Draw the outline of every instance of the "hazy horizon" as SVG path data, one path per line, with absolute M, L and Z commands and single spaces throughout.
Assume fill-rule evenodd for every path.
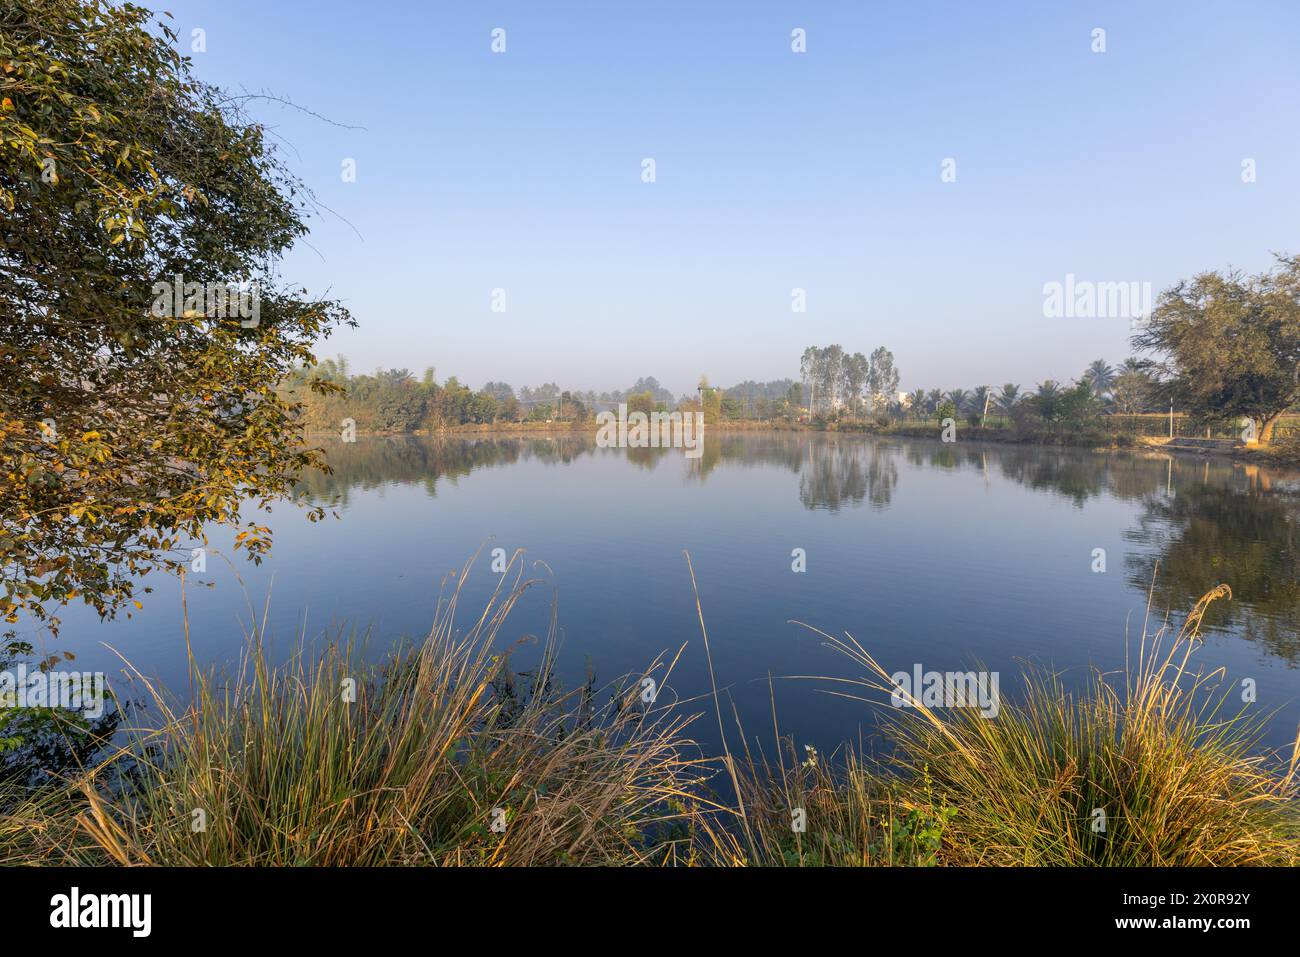
M 573 4 L 393 4 L 360 18 L 354 5 L 322 0 L 308 19 L 290 5 L 180 0 L 168 5 L 185 52 L 201 28 L 204 51 L 190 53 L 198 76 L 234 92 L 273 93 L 328 119 L 259 99 L 248 110 L 272 127 L 285 159 L 326 208 L 281 268 L 284 279 L 343 300 L 361 325 L 321 343 L 320 356 L 347 355 L 354 370 L 437 367 L 439 379 L 609 391 L 651 374 L 676 395 L 691 392 L 702 373 L 717 385 L 798 377 L 798 357 L 809 344 L 893 351 L 905 390 L 1073 379 L 1097 356 L 1116 364 L 1130 353 L 1128 320 L 1044 318 L 1045 282 L 1149 282 L 1154 293 L 1203 269 L 1267 269 L 1271 251 L 1298 251 L 1293 226 L 1300 218 L 1300 131 L 1287 120 L 1300 72 L 1288 43 L 1300 11 L 1283 3 L 1096 5 L 1025 10 L 1007 6 L 862 9 L 851 3 L 765 5 L 744 14 L 677 3 L 610 9 Z M 806 290 L 807 312 L 791 312 L 793 289 Z M 806 53 L 792 51 L 792 30 L 805 30 Z M 655 160 L 655 182 L 642 182 L 643 159 Z M 505 313 L 490 310 L 495 289 L 505 290 Z M 493 53 L 493 29 L 504 29 L 505 52 Z M 1094 52 L 1096 28 L 1105 29 L 1105 52 Z M 355 161 L 356 181 L 343 181 L 345 161 Z M 942 179 L 947 159 L 955 160 L 956 181 Z

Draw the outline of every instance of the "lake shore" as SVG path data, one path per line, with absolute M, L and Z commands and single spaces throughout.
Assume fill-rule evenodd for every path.
M 274 667 L 254 635 L 245 671 L 235 679 L 194 668 L 188 702 L 149 688 L 162 727 L 133 731 L 105 763 L 27 789 L 0 778 L 0 861 L 9 864 L 172 866 L 594 865 L 599 866 L 1194 866 L 1295 865 L 1300 851 L 1295 761 L 1254 752 L 1258 725 L 1210 696 L 1187 664 L 1206 607 L 1232 595 L 1224 585 L 1202 598 L 1179 631 L 1142 635 L 1143 662 L 1117 681 L 1096 675 L 1084 692 L 1071 696 L 1051 673 L 1032 670 L 1020 701 L 998 701 L 996 716 L 901 686 L 856 641 L 821 636 L 862 668 L 865 685 L 895 700 L 879 754 L 847 746 L 825 755 L 778 736 L 773 754 L 744 750 L 704 756 L 689 734 L 693 722 L 723 717 L 717 693 L 685 710 L 644 694 L 644 678 L 634 675 L 601 690 L 530 692 L 491 648 L 525 583 L 512 589 L 495 595 L 467 633 L 456 630 L 453 604 L 441 605 L 428 640 L 396 649 L 377 665 L 364 666 L 351 644 L 333 645 L 312 660 Z M 665 682 L 673 664 L 660 657 L 645 670 Z
M 1218 440 L 1134 436 L 1116 432 L 1090 431 L 1054 435 L 1037 432 L 1018 432 L 1011 428 L 957 426 L 958 440 L 1010 446 L 1077 449 L 1103 452 L 1126 451 L 1149 451 L 1229 459 L 1239 463 L 1290 471 L 1300 469 L 1300 439 L 1278 440 L 1266 448 Z M 755 432 L 851 434 L 930 440 L 941 440 L 941 427 L 907 422 L 883 427 L 866 423 L 845 423 L 828 426 L 778 421 L 744 420 L 708 424 L 707 432 L 717 434 L 751 433 Z M 504 438 L 595 435 L 597 426 L 591 421 L 566 422 L 461 424 L 433 430 L 425 429 L 408 432 L 386 432 L 357 430 L 356 434 L 369 437 L 396 437 L 407 436 L 469 438 L 487 436 Z M 337 431 L 309 430 L 304 434 L 309 438 L 338 435 Z

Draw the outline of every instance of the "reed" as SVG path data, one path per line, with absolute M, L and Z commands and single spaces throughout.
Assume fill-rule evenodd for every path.
M 641 700 L 641 674 L 605 686 L 560 690 L 555 679 L 556 611 L 529 679 L 512 674 L 502 632 L 511 610 L 536 580 L 526 579 L 519 553 L 487 602 L 460 624 L 457 606 L 469 562 L 440 599 L 429 636 L 368 665 L 364 639 L 341 640 L 273 666 L 264 641 L 265 616 L 233 674 L 191 667 L 189 694 L 179 701 L 139 676 L 156 722 L 125 730 L 107 760 L 33 791 L 0 784 L 0 859 L 7 863 L 159 865 L 711 865 L 715 866 L 1142 865 L 1146 866 L 1296 864 L 1300 851 L 1296 769 L 1300 740 L 1288 760 L 1259 750 L 1261 723 L 1214 689 L 1223 675 L 1191 666 L 1205 609 L 1231 595 L 1224 585 L 1205 596 L 1181 628 L 1144 629 L 1122 674 L 1094 674 L 1081 690 L 1069 690 L 1059 676 L 1030 668 L 1019 701 L 1003 701 L 996 719 L 969 708 L 888 708 L 879 725 L 886 746 L 877 756 L 848 745 L 826 756 L 779 737 L 772 755 L 744 751 L 706 759 L 687 733 L 696 716 L 661 690 L 653 705 Z M 827 644 L 862 665 L 856 689 L 864 698 L 893 691 L 888 672 L 855 639 L 818 632 Z M 646 669 L 664 690 L 680 651 Z M 725 739 L 723 708 L 715 687 L 711 705 Z
M 490 599 L 465 628 L 457 627 L 457 605 L 468 564 L 439 603 L 432 632 L 419 645 L 399 648 L 379 667 L 364 664 L 364 640 L 335 642 L 313 657 L 303 650 L 284 666 L 272 666 L 259 628 L 236 674 L 205 672 L 192 665 L 190 695 L 180 704 L 137 674 L 161 723 L 127 730 L 127 742 L 97 768 L 70 780 L 57 801 L 47 794 L 8 815 L 0 835 L 23 860 L 44 862 L 191 865 L 401 865 L 662 864 L 689 860 L 704 822 L 701 782 L 710 773 L 685 731 L 692 717 L 670 707 L 646 707 L 634 682 L 560 692 L 554 679 L 555 615 L 530 687 L 521 689 L 500 646 L 501 629 L 512 608 L 536 581 L 524 579 L 518 554 Z M 663 684 L 673 664 L 659 659 L 646 671 Z M 65 818 L 56 825 L 46 819 L 57 805 Z
M 1222 584 L 1203 597 L 1178 631 L 1166 623 L 1150 634 L 1145 626 L 1122 674 L 1093 673 L 1081 692 L 1070 692 L 1057 675 L 1033 667 L 1026 670 L 1022 700 L 1005 703 L 995 720 L 971 708 L 933 709 L 914 699 L 907 708 L 888 709 L 881 732 L 892 748 L 881 783 L 892 815 L 909 814 L 931 833 L 942 832 L 936 856 L 945 863 L 973 865 L 1088 866 L 1191 866 L 1294 865 L 1300 857 L 1300 819 L 1295 782 L 1299 737 L 1286 758 L 1259 749 L 1266 718 L 1253 718 L 1222 684 L 1222 671 L 1203 672 L 1192 667 L 1202 619 L 1211 602 L 1231 598 L 1230 588 Z M 881 693 L 892 691 L 889 674 L 856 640 L 823 635 L 827 643 L 863 666 L 862 686 Z M 835 792 L 852 808 L 862 803 L 859 787 L 841 785 Z

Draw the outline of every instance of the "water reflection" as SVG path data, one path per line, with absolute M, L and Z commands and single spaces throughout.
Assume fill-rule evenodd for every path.
M 1158 493 L 1144 496 L 1142 517 L 1128 537 L 1145 548 L 1128 559 L 1134 585 L 1151 582 L 1157 560 L 1160 568 L 1155 578 L 1154 607 L 1186 613 L 1199 595 L 1223 580 L 1231 584 L 1235 600 L 1212 604 L 1205 621 L 1216 628 L 1238 630 L 1245 639 L 1260 643 L 1271 653 L 1294 664 L 1300 659 L 1297 625 L 1300 609 L 1300 590 L 1297 527 L 1300 522 L 1300 498 L 1294 489 L 1270 489 L 1256 485 L 1243 489 L 1199 482 L 1179 488 L 1174 494 Z
M 720 468 L 767 468 L 790 472 L 792 492 L 808 510 L 889 509 L 905 472 L 931 470 L 970 474 L 987 484 L 1009 481 L 1034 492 L 1058 497 L 1079 509 L 1096 500 L 1116 500 L 1134 505 L 1135 522 L 1124 535 L 1133 547 L 1125 560 L 1130 584 L 1145 593 L 1157 569 L 1153 607 L 1183 614 L 1204 593 L 1224 580 L 1233 587 L 1234 601 L 1215 603 L 1206 622 L 1212 628 L 1233 630 L 1293 665 L 1300 660 L 1300 583 L 1297 579 L 1297 526 L 1300 522 L 1300 486 L 1294 476 L 1275 475 L 1230 461 L 1172 457 L 1154 453 L 1095 454 L 1086 451 L 914 441 L 900 442 L 857 436 L 788 432 L 708 435 L 701 457 L 689 460 L 677 449 L 600 449 L 589 435 L 473 439 L 370 438 L 351 444 L 325 443 L 332 474 L 312 474 L 300 489 L 316 501 L 336 500 L 346 505 L 354 488 L 369 489 L 392 483 L 417 484 L 436 497 L 441 480 L 455 482 L 475 471 L 530 461 L 559 466 L 592 456 L 618 457 L 640 470 L 662 471 L 671 480 L 704 483 Z

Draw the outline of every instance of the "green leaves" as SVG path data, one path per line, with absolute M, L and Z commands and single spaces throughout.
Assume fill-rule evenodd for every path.
M 1275 271 L 1250 277 L 1237 272 L 1207 272 L 1180 282 L 1162 294 L 1147 327 L 1132 339 L 1136 346 L 1157 352 L 1167 358 L 1162 390 L 1182 409 L 1209 420 L 1244 416 L 1263 424 L 1259 444 L 1267 444 L 1277 416 L 1300 399 L 1300 257 L 1278 256 Z
M 0 11 L 0 103 L 0 186 L 0 381 L 0 588 L 0 616 L 13 625 L 25 615 L 57 627 L 53 611 L 77 597 L 107 616 L 135 601 L 138 579 L 155 568 L 179 572 L 188 558 L 185 542 L 200 539 L 208 524 L 240 524 L 240 507 L 249 496 L 263 504 L 287 496 L 302 471 L 321 464 L 320 453 L 303 446 L 297 405 L 274 390 L 295 363 L 310 362 L 315 341 L 351 318 L 340 305 L 274 285 L 274 262 L 306 228 L 308 195 L 276 161 L 258 125 L 224 105 L 220 93 L 194 80 L 169 31 L 154 32 L 146 10 L 94 0 L 10 0 Z M 259 282 L 260 321 L 253 327 L 209 311 L 160 318 L 151 313 L 154 284 L 179 275 L 194 283 Z M 270 545 L 269 533 L 256 525 L 240 546 L 258 560 Z

